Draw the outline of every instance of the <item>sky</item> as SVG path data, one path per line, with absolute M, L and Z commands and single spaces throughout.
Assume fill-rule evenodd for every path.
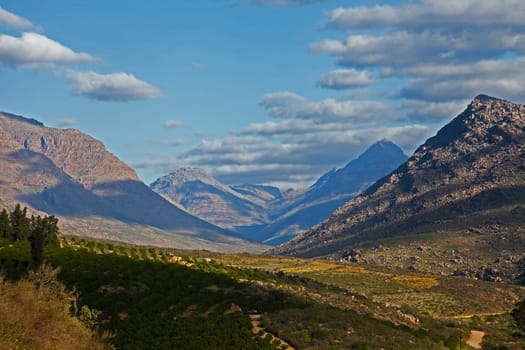
M 408 154 L 464 109 L 475 96 L 482 93 L 520 103 L 525 103 L 525 3 L 521 0 L 413 0 L 409 1 L 273 0 L 114 0 L 110 1 L 48 0 L 0 0 L 0 110 L 37 119 L 52 127 L 78 129 L 104 142 L 109 151 L 134 168 L 142 180 L 148 183 L 181 167 L 200 167 L 226 184 L 270 184 L 286 189 L 308 186 L 329 169 L 343 166 L 375 142 L 385 139 L 395 142 Z

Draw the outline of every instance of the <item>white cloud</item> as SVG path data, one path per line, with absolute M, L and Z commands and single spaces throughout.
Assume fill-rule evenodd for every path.
M 276 92 L 265 94 L 260 101 L 260 106 L 264 108 L 271 117 L 309 119 L 320 121 L 327 121 L 336 119 L 349 119 L 355 121 L 367 121 L 379 117 L 385 118 L 389 116 L 390 107 L 387 103 L 375 101 L 360 101 L 346 100 L 340 101 L 333 99 L 327 99 L 315 102 L 293 93 L 289 92 Z
M 19 29 L 23 30 L 31 28 L 35 26 L 27 19 L 14 14 L 0 7 L 0 27 L 5 27 Z
M 128 101 L 160 98 L 162 94 L 157 88 L 143 81 L 137 79 L 133 74 L 123 73 L 101 74 L 93 72 L 83 72 L 72 70 L 65 71 L 65 76 L 72 88 L 73 92 L 91 99 L 102 101 L 118 101 L 123 102 Z
M 348 89 L 358 87 L 366 86 L 374 83 L 375 81 L 373 74 L 369 71 L 364 70 L 348 69 L 339 69 L 331 71 L 326 74 L 318 81 L 317 85 L 324 88 L 333 89 Z
M 76 119 L 70 118 L 65 118 L 58 120 L 57 125 L 62 128 L 65 127 L 70 127 L 78 124 L 78 122 Z
M 365 7 L 361 6 L 349 8 L 339 8 L 331 11 L 329 15 L 331 24 L 349 29 L 389 26 L 398 27 L 422 27 L 427 28 L 433 26 L 448 27 L 452 25 L 467 26 L 490 26 L 499 25 L 525 27 L 524 19 L 525 15 L 525 3 L 520 0 L 501 0 L 497 1 L 489 0 L 424 0 L 420 1 L 408 2 L 399 6 L 379 5 L 371 7 Z
M 186 126 L 185 122 L 178 120 L 166 120 L 164 123 L 164 127 L 167 128 L 180 128 Z
M 78 53 L 67 47 L 41 34 L 30 32 L 26 32 L 20 37 L 15 37 L 8 35 L 0 34 L 0 63 L 15 66 L 19 65 L 44 64 L 66 64 L 84 62 L 93 62 L 97 61 L 94 57 L 86 53 Z
M 263 183 L 277 185 L 283 188 L 309 186 L 321 175 L 335 166 L 342 166 L 356 157 L 369 146 L 380 139 L 387 138 L 393 141 L 409 153 L 419 145 L 435 131 L 437 127 L 420 124 L 408 124 L 388 127 L 376 125 L 366 128 L 353 129 L 347 125 L 333 125 L 328 128 L 305 130 L 299 129 L 294 131 L 290 128 L 286 134 L 267 135 L 265 131 L 259 130 L 248 135 L 252 126 L 245 129 L 242 136 L 233 136 L 218 140 L 205 140 L 198 146 L 186 152 L 176 162 L 170 161 L 171 166 L 183 164 L 207 169 L 214 176 L 228 184 L 249 183 Z M 161 167 L 166 167 L 167 163 L 162 163 Z M 286 120 L 275 124 L 290 122 Z
M 435 118 L 466 100 L 483 93 L 520 102 L 525 101 L 525 20 L 525 2 L 518 0 L 503 0 L 498 2 L 490 0 L 421 0 L 411 1 L 405 0 L 396 5 L 354 6 L 332 10 L 328 15 L 329 24 L 344 29 L 347 34 L 344 40 L 328 38 L 312 43 L 309 48 L 314 52 L 328 54 L 337 58 L 337 63 L 350 69 L 371 70 L 382 72 L 376 78 L 374 86 L 393 86 L 401 97 L 411 101 L 400 105 L 403 114 L 415 117 L 420 110 L 424 117 Z M 417 100 L 429 103 L 428 107 L 413 109 Z M 390 82 L 384 80 L 392 78 Z

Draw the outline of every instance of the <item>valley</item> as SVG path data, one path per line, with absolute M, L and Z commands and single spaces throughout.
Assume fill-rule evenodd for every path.
M 509 349 L 520 349 L 525 343 L 510 314 L 517 302 L 525 297 L 525 288 L 513 285 L 410 271 L 317 260 L 240 254 L 228 254 L 124 245 L 113 242 L 88 240 L 80 238 L 62 238 L 59 246 L 46 248 L 45 261 L 61 269 L 58 277 L 70 288 L 74 287 L 79 296 L 78 307 L 85 305 L 100 313 L 96 320 L 97 328 L 109 335 L 108 342 L 119 348 L 135 348 L 250 349 L 287 349 L 286 343 L 297 349 L 353 349 L 357 348 L 412 349 L 455 349 L 460 340 L 464 343 L 472 330 L 484 332 L 483 348 L 505 345 Z M 14 274 L 23 272 L 28 253 L 22 241 L 14 244 L 3 241 L 0 250 L 0 261 L 4 269 Z M 253 334 L 251 315 L 260 315 L 259 331 Z

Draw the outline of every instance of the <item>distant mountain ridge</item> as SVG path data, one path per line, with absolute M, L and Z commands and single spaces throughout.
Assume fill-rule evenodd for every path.
M 161 177 L 151 184 L 150 188 L 156 192 L 183 206 L 188 212 L 205 220 L 224 228 L 233 229 L 238 226 L 258 225 L 268 220 L 263 207 L 262 198 L 256 196 L 251 192 L 245 191 L 245 195 L 217 181 L 200 168 L 181 168 L 175 172 Z
M 387 140 L 381 140 L 371 146 L 357 158 L 351 161 L 344 167 L 340 169 L 333 169 L 323 175 L 305 192 L 281 204 L 280 214 L 277 218 L 261 231 L 261 235 L 270 235 L 262 241 L 272 245 L 282 243 L 328 218 L 337 208 L 355 197 L 377 180 L 396 168 L 408 158 L 398 146 Z
M 518 225 L 513 229 L 520 233 L 525 223 L 525 212 L 522 206 L 525 202 L 525 106 L 479 94 L 469 105 L 467 109 L 419 147 L 407 161 L 394 171 L 367 189 L 364 193 L 340 208 L 326 221 L 274 250 L 274 253 L 309 257 L 330 255 L 343 256 L 344 252 L 361 243 L 413 234 L 432 233 L 452 226 L 461 229 L 461 225 L 472 225 L 472 217 L 483 227 L 483 223 L 503 225 L 512 223 Z
M 158 193 L 181 205 L 192 214 L 222 227 L 234 230 L 251 239 L 273 245 L 281 243 L 327 218 L 338 207 L 354 197 L 375 181 L 394 169 L 407 159 L 402 150 L 390 141 L 383 140 L 374 144 L 361 155 L 341 169 L 334 169 L 324 175 L 306 191 L 284 196 L 278 189 L 270 186 L 248 185 L 227 186 L 212 178 L 201 169 L 183 168 L 156 180 L 150 187 Z
M 108 151 L 101 142 L 75 129 L 62 130 L 46 127 L 38 121 L 11 114 L 0 112 L 0 204 L 6 207 L 19 202 L 30 207 L 32 211 L 58 215 L 61 220 L 61 229 L 64 233 L 119 240 L 134 243 L 223 250 L 260 250 L 265 248 L 242 240 L 237 236 L 180 210 L 144 185 L 133 170 Z M 98 224 L 89 225 L 90 221 Z

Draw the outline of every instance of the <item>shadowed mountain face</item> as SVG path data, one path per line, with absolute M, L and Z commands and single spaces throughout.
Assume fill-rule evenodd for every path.
M 253 240 L 271 244 L 278 244 L 293 238 L 299 233 L 328 218 L 334 210 L 354 197 L 371 184 L 394 169 L 407 159 L 400 148 L 388 141 L 380 141 L 372 146 L 360 156 L 341 169 L 329 171 L 307 190 L 294 195 L 283 196 L 278 189 L 270 186 L 250 185 L 227 186 L 214 179 L 200 169 L 183 168 L 171 174 L 161 177 L 152 184 L 151 188 L 158 193 L 181 205 L 190 213 L 221 227 L 232 229 Z
M 64 233 L 102 238 L 116 239 L 143 244 L 154 244 L 191 248 L 202 248 L 220 250 L 244 250 L 257 251 L 265 248 L 242 240 L 237 236 L 184 212 L 151 190 L 139 180 L 134 171 L 105 149 L 102 143 L 76 130 L 62 130 L 44 127 L 41 123 L 18 116 L 0 113 L 0 197 L 2 206 L 12 206 L 19 201 L 36 211 L 59 216 L 66 225 L 61 228 Z M 139 227 L 143 227 L 149 235 L 136 235 Z M 90 218 L 100 223 L 91 227 L 85 221 Z M 105 226 L 101 224 L 105 219 L 109 224 Z
M 499 222 L 498 211 L 505 207 L 505 221 L 516 223 L 521 228 L 525 223 L 525 217 L 520 205 L 525 204 L 525 106 L 485 96 L 480 94 L 462 113 L 416 150 L 412 157 L 392 173 L 375 183 L 361 195 L 340 208 L 326 221 L 275 250 L 274 253 L 305 256 L 341 255 L 343 250 L 364 242 L 407 235 L 436 232 L 451 225 L 472 224 L 472 218 L 478 218 L 478 224 Z
M 390 172 L 406 161 L 407 157 L 399 147 L 389 141 L 383 140 L 372 145 L 361 155 L 347 164 L 344 168 L 331 170 L 318 179 L 319 180 L 305 192 L 281 202 L 275 219 L 259 233 L 264 243 L 275 245 L 282 243 L 328 218 L 336 209 L 356 196 L 377 180 Z

